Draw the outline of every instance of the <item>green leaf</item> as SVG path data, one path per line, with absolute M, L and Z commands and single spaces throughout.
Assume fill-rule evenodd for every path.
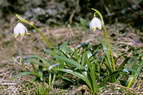
M 59 59 L 57 60 L 61 60 L 65 62 L 66 62 L 67 65 L 71 65 L 79 69 L 85 68 L 82 66 L 82 65 L 71 59 L 67 58 L 63 56 L 56 56 L 53 58 Z
M 75 76 L 83 80 L 89 87 L 89 88 L 93 89 L 92 88 L 91 84 L 87 77 L 87 74 L 86 76 L 83 72 L 83 74 L 76 72 L 72 71 L 74 70 L 64 69 L 59 69 L 59 71 L 62 71 L 73 75 L 74 76 Z

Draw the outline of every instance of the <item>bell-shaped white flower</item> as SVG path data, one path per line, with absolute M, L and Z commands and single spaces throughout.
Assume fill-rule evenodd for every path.
M 100 29 L 102 29 L 102 22 L 99 18 L 95 17 L 94 17 L 89 24 L 90 30 L 94 32 L 96 31 L 96 29 L 102 30 Z
M 25 34 L 29 34 L 27 29 L 22 23 L 18 23 L 14 28 L 14 35 L 16 39 L 18 36 L 24 36 Z

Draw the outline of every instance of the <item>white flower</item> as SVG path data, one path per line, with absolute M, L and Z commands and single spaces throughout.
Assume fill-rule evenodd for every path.
M 14 35 L 16 39 L 18 36 L 24 36 L 25 34 L 29 34 L 27 29 L 22 23 L 18 23 L 14 28 Z
M 96 17 L 94 17 L 89 24 L 90 30 L 94 32 L 97 30 L 95 29 L 97 29 L 101 30 L 102 28 L 102 23 L 100 19 Z

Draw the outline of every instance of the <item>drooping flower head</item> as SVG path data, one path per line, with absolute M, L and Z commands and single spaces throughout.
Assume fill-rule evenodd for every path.
M 92 8 L 90 9 L 94 11 L 94 15 L 93 18 L 89 24 L 90 30 L 94 32 L 98 29 L 98 30 L 102 30 L 104 27 L 104 22 L 102 14 L 100 13 L 101 12 L 96 9 Z M 98 17 L 99 17 L 99 18 L 98 19 Z
M 25 34 L 29 34 L 27 29 L 22 23 L 18 23 L 14 28 L 14 37 L 17 38 L 18 36 L 22 36 L 22 38 Z
M 93 18 L 89 24 L 90 30 L 94 32 L 98 29 L 101 30 L 102 28 L 102 23 L 100 19 L 96 17 L 93 17 Z

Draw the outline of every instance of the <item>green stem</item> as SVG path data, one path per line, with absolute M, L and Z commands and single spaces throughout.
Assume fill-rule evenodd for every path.
M 110 39 L 110 37 L 107 31 L 106 30 L 105 26 L 103 26 L 103 28 L 104 32 L 103 30 L 104 36 L 104 44 L 105 44 L 107 49 L 109 49 L 108 52 L 107 56 L 110 58 L 108 60 L 110 61 L 111 59 L 112 69 L 114 72 L 116 68 L 115 67 L 115 62 L 113 57 L 112 46 Z
M 104 22 L 102 14 L 97 10 L 93 8 L 91 8 L 94 12 L 95 10 L 94 16 L 95 18 L 96 14 L 100 17 L 102 24 L 103 33 L 104 35 L 103 34 L 104 39 L 103 43 L 104 41 L 103 45 L 105 45 L 105 48 L 108 50 L 104 52 L 106 53 L 104 54 L 106 54 L 109 65 L 111 67 L 112 71 L 115 71 L 116 67 L 115 69 L 115 63 L 112 53 L 112 46 L 110 41 L 110 37 L 108 33 L 104 24 Z
M 43 33 L 34 25 L 31 26 L 39 33 L 41 37 L 43 42 L 46 43 L 46 44 L 48 48 L 52 48 L 53 46 L 53 45 L 50 40 L 49 40 L 47 36 L 43 35 L 45 34 Z

